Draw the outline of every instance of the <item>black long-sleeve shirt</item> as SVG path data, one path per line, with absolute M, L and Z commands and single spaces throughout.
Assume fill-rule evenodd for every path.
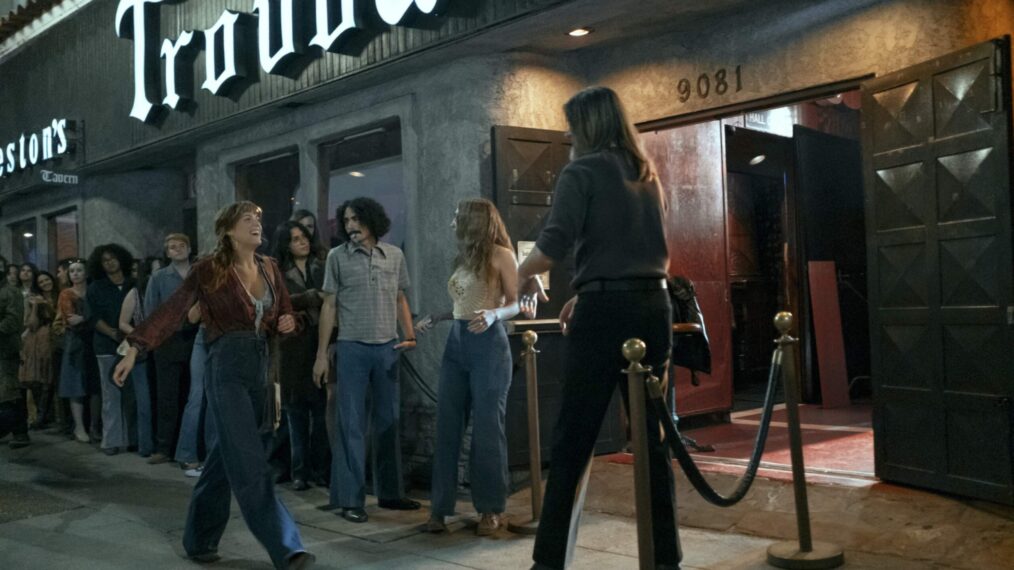
M 618 152 L 602 151 L 579 157 L 566 166 L 561 173 L 555 189 L 553 206 L 546 225 L 536 243 L 540 251 L 557 262 L 562 261 L 570 249 L 576 246 L 574 288 L 593 280 L 607 280 L 667 277 L 668 251 L 665 236 L 665 202 L 657 180 L 642 182 L 637 179 L 637 173 Z

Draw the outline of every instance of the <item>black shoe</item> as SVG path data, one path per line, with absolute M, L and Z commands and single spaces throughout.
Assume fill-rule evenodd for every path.
M 210 564 L 219 561 L 222 557 L 217 553 L 217 549 L 212 549 L 205 552 L 188 556 L 193 561 L 202 564 Z
M 419 502 L 406 498 L 399 498 L 401 499 L 387 500 L 382 500 L 378 501 L 378 504 L 381 508 L 393 510 L 418 510 L 421 506 Z
M 118 454 L 120 450 L 121 449 L 117 447 L 114 447 L 110 448 L 102 448 L 102 451 L 105 455 L 109 456 L 113 456 Z
M 310 489 L 310 485 L 306 481 L 302 479 L 294 479 L 292 485 L 292 489 L 295 491 L 304 491 Z
M 327 512 L 333 511 L 341 508 L 341 506 L 328 503 L 328 504 L 317 506 L 316 509 Z
M 364 509 L 360 508 L 343 508 L 340 515 L 347 521 L 355 523 L 364 523 L 368 521 L 368 516 Z
M 11 441 L 8 444 L 11 449 L 17 449 L 26 447 L 30 445 L 31 441 L 27 433 L 21 434 L 14 434 Z

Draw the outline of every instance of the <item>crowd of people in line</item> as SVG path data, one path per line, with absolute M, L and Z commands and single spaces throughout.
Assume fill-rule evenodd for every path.
M 421 504 L 405 495 L 399 436 L 399 356 L 442 321 L 451 321 L 439 378 L 429 532 L 447 532 L 446 518 L 456 513 L 459 458 L 466 428 L 471 420 L 470 487 L 479 535 L 492 535 L 502 527 L 509 485 L 505 423 L 512 358 L 503 321 L 522 313 L 532 317 L 539 302 L 547 300 L 538 277 L 576 248 L 576 296 L 565 304 L 559 319 L 568 336 L 563 405 L 555 434 L 545 504 L 534 551 L 535 568 L 563 568 L 567 564 L 575 493 L 624 362 L 615 348 L 627 337 L 647 335 L 650 349 L 646 362 L 662 374 L 671 344 L 666 276 L 665 203 L 650 164 L 641 152 L 614 92 L 593 87 L 578 94 L 564 107 L 574 144 L 573 162 L 560 174 L 551 214 L 534 250 L 519 268 L 504 221 L 492 202 L 481 198 L 463 199 L 450 217 L 458 248 L 447 286 L 451 309 L 414 320 L 408 300 L 409 274 L 403 250 L 382 240 L 392 225 L 381 204 L 365 196 L 336 208 L 339 245 L 325 252 L 313 213 L 299 210 L 276 230 L 270 255 L 264 255 L 260 207 L 246 200 L 224 207 L 215 218 L 215 249 L 193 261 L 188 236 L 174 232 L 164 238 L 164 257 L 135 260 L 121 244 L 102 244 L 84 259 L 61 260 L 55 277 L 28 264 L 10 267 L 0 294 L 0 437 L 12 432 L 11 448 L 30 445 L 29 429 L 50 429 L 83 443 L 94 443 L 107 455 L 136 451 L 154 465 L 175 461 L 188 476 L 199 476 L 189 506 L 183 543 L 187 556 L 199 562 L 214 562 L 234 495 L 247 525 L 278 568 L 304 568 L 314 563 L 289 512 L 276 495 L 275 485 L 288 478 L 297 492 L 315 485 L 329 488 L 328 509 L 352 523 L 366 523 L 366 450 L 372 449 L 372 490 L 381 509 L 417 510 Z M 679 567 L 672 478 L 667 447 L 649 428 L 658 568 Z M 28 425 L 28 395 L 34 403 L 34 421 Z

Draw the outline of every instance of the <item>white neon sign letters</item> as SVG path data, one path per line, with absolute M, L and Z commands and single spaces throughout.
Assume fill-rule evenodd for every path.
M 164 39 L 156 53 L 151 35 L 156 32 L 157 5 L 174 0 L 119 0 L 115 26 L 118 37 L 133 39 L 134 95 L 130 116 L 145 122 L 153 121 L 161 108 L 179 109 L 189 94 L 180 89 L 180 56 L 187 49 L 198 49 L 198 39 L 203 39 L 205 55 L 205 78 L 201 87 L 215 95 L 226 96 L 233 83 L 246 75 L 243 39 L 245 19 L 254 16 L 226 10 L 212 27 L 206 30 L 184 31 L 176 40 Z M 388 25 L 405 25 L 414 14 L 432 15 L 441 14 L 450 0 L 314 0 L 313 19 L 314 36 L 306 43 L 301 25 L 308 0 L 253 0 L 252 10 L 257 20 L 257 53 L 261 69 L 267 74 L 283 74 L 286 62 L 302 53 L 305 47 L 315 47 L 325 51 L 337 51 L 347 42 L 353 32 L 367 28 L 363 16 L 367 5 L 371 5 L 379 19 Z M 156 104 L 159 85 L 157 70 L 159 57 L 165 61 L 164 79 L 165 95 L 160 104 Z

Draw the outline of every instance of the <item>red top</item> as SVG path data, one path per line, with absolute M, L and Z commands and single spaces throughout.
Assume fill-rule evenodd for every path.
M 235 272 L 231 270 L 219 289 L 211 291 L 203 284 L 210 283 L 213 269 L 209 257 L 196 262 L 181 286 L 127 337 L 128 342 L 142 353 L 155 349 L 180 329 L 185 320 L 188 311 L 196 301 L 200 306 L 206 342 L 211 343 L 224 333 L 254 330 L 255 314 L 253 303 Z M 255 259 L 273 292 L 274 302 L 262 317 L 261 332 L 268 335 L 277 334 L 277 323 L 279 316 L 293 313 L 289 294 L 282 275 L 274 259 L 256 255 Z

